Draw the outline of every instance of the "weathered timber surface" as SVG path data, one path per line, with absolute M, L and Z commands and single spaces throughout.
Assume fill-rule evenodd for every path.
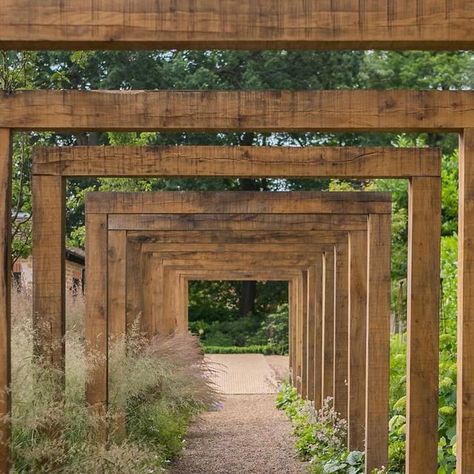
M 0 127 L 27 130 L 88 131 L 100 130 L 117 131 L 284 131 L 292 132 L 323 131 L 412 131 L 461 132 L 463 128 L 474 127 L 474 91 L 356 90 L 316 91 L 40 91 L 36 90 L 0 94 Z
M 440 176 L 441 152 L 433 148 L 412 148 L 376 147 L 372 148 L 356 147 L 244 147 L 188 146 L 158 147 L 123 146 L 82 147 L 35 148 L 34 174 L 59 174 L 63 176 L 122 176 L 221 177 L 273 177 L 277 178 L 302 177 L 337 177 L 342 176 L 356 178 L 408 177 L 417 176 Z
M 392 49 L 474 49 L 474 35 L 472 28 L 474 9 L 471 2 L 463 0 L 420 0 L 413 2 L 398 0 L 351 0 L 343 2 L 327 2 L 319 0 L 261 0 L 257 2 L 250 0 L 182 0 L 178 2 L 171 0 L 135 0 L 131 3 L 114 0 L 102 0 L 86 3 L 76 0 L 1 0 L 0 5 L 0 48 L 17 50 L 22 49 L 122 49 L 126 50 L 151 49 Z

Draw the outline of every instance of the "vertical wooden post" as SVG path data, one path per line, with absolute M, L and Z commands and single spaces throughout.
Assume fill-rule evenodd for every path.
M 182 296 L 180 299 L 180 315 L 179 319 L 182 323 L 184 327 L 188 330 L 189 326 L 189 279 L 182 277 L 180 277 L 179 286 L 180 284 L 180 289 Z
M 160 331 L 159 329 L 160 334 L 167 336 L 181 330 L 183 328 L 178 328 L 178 323 L 174 305 L 175 295 L 175 288 L 169 277 L 169 271 L 165 267 L 161 283 L 162 287 L 162 308 L 161 319 L 159 323 Z
M 408 280 L 408 345 L 407 388 L 407 442 L 406 473 L 415 474 L 421 472 L 436 473 L 438 466 L 438 397 L 439 375 L 439 317 L 440 263 L 441 205 L 441 178 L 422 177 L 410 179 L 409 199 Z
M 460 184 L 459 231 L 459 272 L 458 295 L 458 366 L 457 389 L 457 474 L 469 474 L 474 472 L 474 330 L 474 128 L 463 130 L 460 145 L 460 154 L 459 177 Z
M 313 359 L 309 365 L 309 370 L 313 373 L 310 380 L 311 394 L 310 400 L 314 401 L 314 407 L 319 410 L 322 405 L 322 329 L 323 323 L 322 319 L 323 289 L 323 276 L 322 272 L 323 260 L 322 254 L 312 267 L 309 282 L 309 313 L 314 321 L 313 327 L 309 328 L 309 336 L 312 340 L 312 344 L 309 347 L 309 353 Z
M 126 321 L 127 333 L 137 326 L 138 329 L 142 321 L 144 308 L 143 293 L 143 287 L 145 286 L 147 276 L 144 270 L 144 264 L 141 249 L 141 244 L 134 242 L 127 242 L 126 261 L 126 286 L 127 290 L 126 295 Z M 143 286 L 141 280 L 135 276 L 144 274 Z
M 141 322 L 140 326 L 141 330 L 147 337 L 152 338 L 157 332 L 164 333 L 161 325 L 161 316 L 163 312 L 163 302 L 161 296 L 161 291 L 163 282 L 162 269 L 162 265 L 158 265 L 160 270 L 156 271 L 157 259 L 153 254 L 147 253 L 143 253 L 141 256 L 144 279 L 142 289 L 143 312 L 141 316 Z
M 296 282 L 295 287 L 295 340 L 295 385 L 300 395 L 302 395 L 302 386 L 301 381 L 302 369 L 303 347 L 303 316 L 304 312 L 303 307 L 303 274 L 294 281 Z
M 33 317 L 35 332 L 35 351 L 46 362 L 63 372 L 65 371 L 65 348 L 64 344 L 65 326 L 65 180 L 59 176 L 49 176 L 35 175 L 32 180 L 33 208 Z
M 108 245 L 107 214 L 90 214 L 86 213 L 86 316 L 85 320 L 86 326 L 86 350 L 92 362 L 86 388 L 86 401 L 101 414 L 105 414 L 108 402 L 108 332 L 107 309 L 108 298 L 107 279 L 107 266 L 108 262 L 107 255 Z M 95 272 L 91 271 L 94 266 L 105 271 Z M 95 262 L 93 267 L 90 262 Z
M 10 425 L 6 418 L 10 415 L 11 405 L 11 399 L 9 390 L 11 375 L 11 333 L 11 213 L 11 180 L 12 166 L 11 133 L 9 129 L 0 128 L 0 187 L 3 191 L 3 197 L 0 201 L 0 307 L 0 357 L 1 361 L 0 370 L 0 415 L 1 419 L 0 424 L 0 472 L 5 473 L 9 472 L 9 463 Z
M 126 303 L 127 299 L 126 276 L 126 255 L 127 231 L 114 231 L 109 233 L 108 238 L 108 278 L 107 282 L 108 294 L 107 312 L 108 336 L 110 345 L 109 352 L 113 351 L 115 357 L 124 357 L 126 352 L 125 337 L 127 333 L 126 326 Z M 127 434 L 126 427 L 126 416 L 125 407 L 119 406 L 109 427 L 111 432 L 115 440 L 124 440 Z M 109 390 L 112 394 L 115 391 L 113 375 L 109 372 L 108 379 Z M 106 355 L 110 358 L 111 354 Z
M 108 307 L 107 305 L 109 337 L 111 341 L 120 341 L 126 334 L 126 295 L 127 291 L 126 286 L 126 231 L 115 231 L 109 232 L 108 241 Z
M 348 412 L 348 445 L 350 450 L 363 450 L 365 442 L 365 417 L 366 337 L 367 299 L 367 232 L 361 231 L 352 231 L 349 238 L 349 283 L 350 287 L 349 298 L 349 392 L 348 401 L 349 405 Z
M 335 251 L 324 253 L 323 266 L 323 305 L 322 350 L 322 397 L 323 401 L 334 396 L 334 327 L 335 305 L 335 273 L 334 269 L 335 255 Z
M 348 346 L 349 336 L 348 332 L 349 328 L 348 321 L 349 314 L 348 303 L 348 295 L 349 291 L 348 284 L 348 236 L 346 241 L 338 245 L 336 249 L 335 270 L 336 287 L 335 292 L 336 297 L 335 302 L 334 341 L 334 406 L 336 411 L 340 414 L 342 418 L 347 420 L 348 416 Z
M 309 317 L 308 306 L 309 302 L 308 293 L 308 270 L 303 270 L 302 295 L 301 294 L 302 301 L 302 347 L 301 370 L 301 392 L 303 398 L 308 399 L 308 369 L 310 356 L 308 348 L 309 338 Z
M 294 385 L 296 381 L 294 376 L 295 362 L 295 344 L 294 340 L 295 334 L 295 316 L 294 299 L 295 301 L 294 292 L 294 284 L 291 279 L 288 283 L 288 353 L 290 361 L 290 382 Z
M 316 294 L 315 290 L 316 278 L 316 274 L 314 265 L 309 265 L 307 272 L 307 289 L 306 293 L 307 319 L 307 335 L 306 339 L 307 349 L 307 364 L 306 369 L 307 387 L 306 396 L 308 400 L 314 401 L 315 397 L 314 389 L 315 387 L 315 337 L 316 333 L 315 329 L 316 321 L 316 313 L 315 309 L 316 303 Z
M 391 215 L 369 215 L 368 236 L 368 271 L 367 328 L 366 369 L 366 407 L 365 411 L 366 421 L 365 449 L 366 459 L 365 473 L 369 474 L 375 469 L 388 464 L 388 427 L 389 405 L 390 333 L 390 304 L 391 282 L 390 260 L 391 256 Z

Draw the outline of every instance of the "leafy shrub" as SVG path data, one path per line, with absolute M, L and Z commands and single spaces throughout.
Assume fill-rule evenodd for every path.
M 288 354 L 289 346 L 289 312 L 288 305 L 285 304 L 278 307 L 276 312 L 267 316 L 261 325 L 261 331 L 263 331 L 265 335 L 269 345 L 275 348 L 275 352 L 283 355 Z
M 311 472 L 318 474 L 338 473 L 343 474 L 357 474 L 363 472 L 364 464 L 364 453 L 356 451 L 348 452 L 345 446 L 347 435 L 347 424 L 333 408 L 332 399 L 325 400 L 321 409 L 316 411 L 309 403 L 302 400 L 297 394 L 296 389 L 288 385 L 284 385 L 277 397 L 277 408 L 284 410 L 292 421 L 297 439 L 296 448 L 302 458 L 310 461 Z
M 194 334 L 199 335 L 203 345 L 208 353 L 248 353 L 252 352 L 268 354 L 277 354 L 284 355 L 288 353 L 288 305 L 278 306 L 277 312 L 267 315 L 262 322 L 261 317 L 253 315 L 225 321 L 214 321 L 209 323 L 203 320 L 191 322 L 190 329 Z
M 275 348 L 269 345 L 253 345 L 241 347 L 237 346 L 209 346 L 205 345 L 204 348 L 206 353 L 211 354 L 260 354 L 269 355 L 280 354 Z
M 236 319 L 232 319 L 224 321 L 214 321 L 210 323 L 203 321 L 197 321 L 190 324 L 191 332 L 199 335 L 204 345 L 211 346 L 238 346 L 242 347 L 248 345 L 262 345 L 267 343 L 266 338 L 259 337 L 255 338 L 255 334 L 258 332 L 260 325 L 260 319 L 254 316 L 247 316 Z

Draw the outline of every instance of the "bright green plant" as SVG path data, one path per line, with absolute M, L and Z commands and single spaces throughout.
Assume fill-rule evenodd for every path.
M 305 460 L 310 461 L 311 471 L 315 474 L 327 474 L 331 473 L 348 474 L 358 474 L 363 472 L 364 462 L 364 454 L 357 451 L 349 452 L 344 445 L 347 435 L 347 424 L 333 408 L 332 399 L 325 400 L 320 410 L 314 410 L 310 404 L 302 400 L 298 395 L 295 388 L 285 383 L 277 397 L 277 408 L 285 411 L 293 423 L 296 437 L 296 448 L 300 456 Z

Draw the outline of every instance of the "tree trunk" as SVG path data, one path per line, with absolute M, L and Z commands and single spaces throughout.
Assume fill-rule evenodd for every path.
M 256 281 L 243 281 L 241 289 L 239 309 L 240 316 L 245 317 L 249 315 L 254 313 L 255 309 L 256 291 Z

